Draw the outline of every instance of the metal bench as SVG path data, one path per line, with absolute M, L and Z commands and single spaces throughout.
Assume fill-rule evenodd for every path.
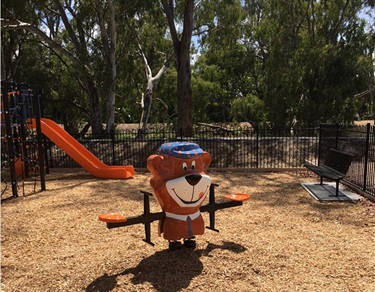
M 318 166 L 306 161 L 304 165 L 305 167 L 313 172 L 319 176 L 320 176 L 320 183 L 322 186 L 324 178 L 335 181 L 336 183 L 336 196 L 340 195 L 339 194 L 339 182 L 345 177 L 350 166 L 354 156 L 348 153 L 334 149 L 330 149 L 328 153 L 325 158 L 323 165 Z

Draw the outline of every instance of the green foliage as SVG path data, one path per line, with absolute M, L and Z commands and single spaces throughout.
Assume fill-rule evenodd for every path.
M 248 121 L 253 125 L 262 125 L 266 122 L 265 113 L 265 109 L 264 102 L 255 95 L 250 94 L 244 97 L 238 97 L 232 101 L 231 106 L 231 111 L 234 121 L 240 122 L 244 121 Z
M 340 1 L 218 0 L 196 1 L 194 49 L 198 57 L 192 66 L 193 116 L 194 122 L 212 122 L 247 121 L 258 124 L 265 123 L 282 128 L 289 128 L 296 124 L 303 125 L 320 122 L 350 122 L 358 116 L 362 118 L 373 117 L 372 101 L 367 97 L 360 99 L 353 98 L 355 94 L 362 92 L 374 85 L 374 71 L 373 58 L 375 43 L 373 23 L 366 24 L 364 19 L 358 18 L 358 12 L 368 7 L 374 13 L 374 1 Z M 41 85 L 44 91 L 43 100 L 45 115 L 67 126 L 75 134 L 88 120 L 90 104 L 89 96 L 84 85 L 83 63 L 90 67 L 89 71 L 98 89 L 104 116 L 106 94 L 109 85 L 108 62 L 103 56 L 104 47 L 98 31 L 96 13 L 91 1 L 71 1 L 75 17 L 69 19 L 76 36 L 80 40 L 85 39 L 87 50 L 78 50 L 68 32 L 61 24 L 61 18 L 54 11 L 53 1 L 7 1 L 2 1 L 2 17 L 13 15 L 21 20 L 33 24 L 42 29 L 48 27 L 51 38 L 81 60 L 75 65 L 64 56 L 49 48 L 32 34 L 24 30 L 2 30 L 3 72 L 11 79 Z M 140 44 L 154 75 L 165 62 L 165 54 L 171 52 L 172 44 L 168 36 L 167 23 L 159 1 L 115 1 L 116 9 L 117 42 L 116 123 L 139 122 L 141 115 L 140 99 L 146 87 L 144 65 L 138 49 Z M 171 123 L 177 120 L 177 106 L 176 71 L 171 61 L 170 68 L 154 89 L 154 97 L 149 122 Z M 172 1 L 176 8 L 176 22 L 182 22 L 184 1 Z M 16 51 L 20 58 L 14 58 Z
M 205 78 L 197 74 L 193 76 L 192 82 L 193 96 L 193 117 L 195 121 L 204 122 L 209 122 L 214 119 L 213 115 L 216 113 L 209 110 L 218 105 L 214 101 L 218 100 L 219 95 L 220 97 L 221 91 L 220 85 L 217 81 L 218 79 L 213 76 L 209 79 L 207 75 Z M 217 69 L 208 67 L 206 71 L 210 71 L 214 74 L 217 73 Z M 205 72 L 206 75 L 210 73 Z
M 263 97 L 268 114 L 268 118 L 273 126 L 288 128 L 296 122 L 300 124 L 308 124 L 316 122 L 349 122 L 353 120 L 356 112 L 353 99 L 354 94 L 364 90 L 374 81 L 367 77 L 373 73 L 373 67 L 367 62 L 371 60 L 371 55 L 366 53 L 370 48 L 362 20 L 357 17 L 357 13 L 361 7 L 359 2 L 327 1 L 286 2 L 276 1 L 247 1 L 247 8 L 252 15 L 252 20 L 247 27 L 248 42 L 257 48 L 258 55 L 257 59 L 259 71 L 255 73 L 259 76 L 264 74 L 262 92 L 259 96 Z
M 151 110 L 150 118 L 150 122 L 153 123 L 159 122 L 162 123 L 176 123 L 177 119 L 177 105 L 176 101 L 177 97 L 177 83 L 176 85 L 177 73 L 174 67 L 167 71 L 155 88 L 154 91 L 154 97 L 153 106 Z

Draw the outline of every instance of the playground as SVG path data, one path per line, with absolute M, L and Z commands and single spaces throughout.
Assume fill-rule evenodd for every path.
M 156 246 L 145 243 L 143 226 L 139 224 L 110 230 L 98 218 L 98 213 L 113 212 L 129 216 L 141 214 L 143 210 L 143 197 L 140 190 L 151 192 L 149 172 L 136 172 L 132 179 L 99 179 L 83 170 L 51 169 L 51 173 L 46 176 L 46 190 L 29 196 L 23 196 L 3 202 L 1 213 L 1 291 L 249 291 L 375 291 L 375 261 L 375 205 L 364 198 L 355 203 L 345 202 L 318 202 L 303 189 L 300 182 L 318 182 L 318 177 L 305 171 L 276 173 L 268 172 L 254 172 L 244 173 L 207 171 L 214 183 L 220 184 L 215 191 L 217 201 L 221 201 L 225 194 L 235 192 L 250 194 L 251 198 L 241 206 L 218 211 L 216 215 L 216 227 L 220 232 L 208 230 L 196 238 L 196 250 L 184 248 L 176 251 L 169 251 L 166 240 L 158 236 L 157 221 L 151 224 L 151 237 Z M 150 202 L 151 213 L 160 211 L 160 206 L 152 196 Z M 208 213 L 202 216 L 208 225 Z
M 41 88 L 38 86 L 5 81 L 1 81 L 1 109 L 0 107 L 1 118 L 1 200 L 9 198 L 9 194 L 5 192 L 9 189 L 12 197 L 15 198 L 19 196 L 19 186 L 22 185 L 22 193 L 25 194 L 25 182 L 30 181 L 30 177 L 34 177 L 34 188 L 31 192 L 36 193 L 37 177 L 39 175 L 40 190 L 45 190 L 45 174 L 49 172 L 45 157 L 47 152 L 47 148 L 44 137 L 48 137 L 54 143 L 62 149 L 81 166 L 95 177 L 102 178 L 131 178 L 134 174 L 134 168 L 132 165 L 120 166 L 110 166 L 105 164 L 101 161 L 54 121 L 46 118 L 41 118 Z

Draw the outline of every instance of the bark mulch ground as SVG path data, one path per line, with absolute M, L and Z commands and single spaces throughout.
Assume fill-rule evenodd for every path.
M 47 175 L 47 191 L 3 202 L 1 208 L 1 291 L 265 291 L 375 291 L 375 205 L 364 198 L 357 203 L 339 202 L 322 203 L 315 200 L 300 186 L 301 182 L 318 181 L 317 177 L 309 175 L 305 172 L 275 173 L 225 173 L 209 172 L 214 181 L 220 185 L 216 190 L 218 202 L 225 193 L 250 193 L 251 199 L 242 206 L 218 211 L 216 215 L 216 226 L 221 232 L 206 231 L 204 235 L 197 237 L 197 250 L 184 249 L 172 252 L 167 249 L 167 242 L 157 235 L 157 222 L 152 223 L 152 240 L 156 246 L 143 243 L 144 233 L 142 224 L 109 230 L 98 219 L 98 214 L 104 212 L 118 212 L 130 217 L 143 213 L 143 198 L 139 190 L 151 191 L 149 184 L 150 173 L 137 173 L 132 180 L 99 180 L 82 171 L 52 170 L 51 174 Z M 153 213 L 161 210 L 153 197 L 150 204 Z M 208 225 L 208 216 L 205 212 L 204 219 Z

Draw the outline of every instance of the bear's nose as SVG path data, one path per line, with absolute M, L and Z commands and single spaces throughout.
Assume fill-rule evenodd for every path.
M 195 185 L 201 180 L 202 176 L 199 174 L 189 174 L 191 175 L 187 175 L 185 178 L 189 184 L 193 186 Z

